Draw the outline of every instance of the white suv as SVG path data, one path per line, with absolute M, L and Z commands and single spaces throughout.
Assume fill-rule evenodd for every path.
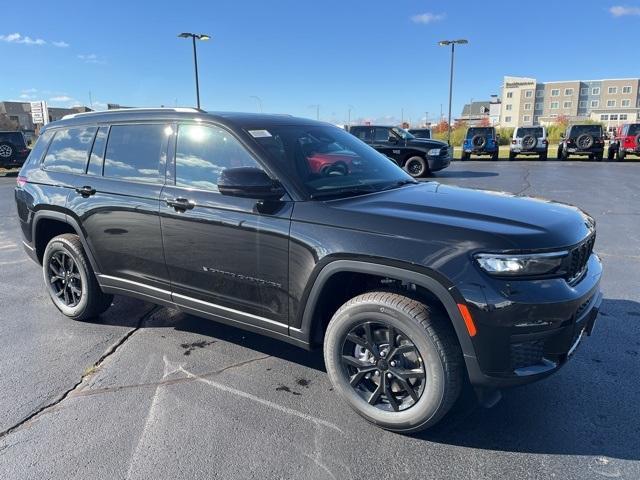
M 512 140 L 510 145 L 509 160 L 513 160 L 518 155 L 539 155 L 539 160 L 547 160 L 548 152 L 548 141 L 546 128 L 542 126 L 535 126 L 533 127 L 519 127 L 515 129 Z

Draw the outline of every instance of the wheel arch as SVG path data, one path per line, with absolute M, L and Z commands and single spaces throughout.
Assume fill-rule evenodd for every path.
M 62 211 L 46 210 L 39 210 L 34 215 L 32 230 L 32 237 L 37 257 L 40 263 L 42 263 L 42 258 L 46 247 L 49 241 L 54 237 L 63 233 L 74 233 L 79 237 L 92 268 L 95 273 L 99 273 L 95 259 L 87 243 L 83 232 L 79 224 L 74 218 Z
M 312 348 L 320 343 L 319 333 L 324 333 L 322 326 L 326 327 L 329 319 L 318 316 L 320 304 L 324 294 L 331 288 L 332 280 L 338 275 L 344 274 L 369 275 L 400 282 L 410 285 L 415 285 L 417 294 L 424 299 L 424 294 L 432 296 L 442 307 L 450 320 L 464 354 L 475 357 L 475 352 L 463 318 L 458 308 L 457 304 L 463 301 L 460 295 L 452 284 L 441 275 L 436 272 L 426 268 L 417 268 L 413 265 L 392 264 L 381 261 L 377 262 L 341 259 L 332 261 L 321 268 L 314 280 L 302 308 L 300 327 L 296 328 L 290 327 L 290 335 L 306 343 Z M 415 293 L 411 289 L 407 293 Z

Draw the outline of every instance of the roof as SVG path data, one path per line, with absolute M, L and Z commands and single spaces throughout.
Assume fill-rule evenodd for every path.
M 77 113 L 65 116 L 62 120 L 50 123 L 47 127 L 61 125 L 74 125 L 85 124 L 89 122 L 98 123 L 152 120 L 159 119 L 167 121 L 176 120 L 212 120 L 230 126 L 242 128 L 268 128 L 269 126 L 294 124 L 299 125 L 303 124 L 312 125 L 327 125 L 327 123 L 304 118 L 293 117 L 289 115 L 233 112 L 208 112 L 194 108 L 177 108 L 133 108 L 82 113 Z
M 19 102 L 5 101 L 0 103 L 0 107 L 4 106 L 4 113 L 9 114 L 26 114 L 24 113 L 30 114 L 31 112 L 30 102 Z M 0 110 L 3 110 L 2 108 Z
M 491 102 L 489 101 L 478 101 L 463 105 L 462 117 L 467 116 L 484 115 L 488 114 L 490 108 Z

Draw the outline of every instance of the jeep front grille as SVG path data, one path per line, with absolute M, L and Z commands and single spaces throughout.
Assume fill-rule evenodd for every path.
M 568 256 L 566 270 L 566 275 L 565 277 L 569 283 L 573 283 L 580 279 L 586 270 L 587 264 L 592 252 L 595 241 L 595 234 L 593 234 L 570 251 Z

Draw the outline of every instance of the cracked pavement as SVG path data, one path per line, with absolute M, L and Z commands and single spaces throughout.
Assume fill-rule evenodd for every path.
M 40 270 L 22 252 L 12 196 L 15 178 L 0 178 L 0 478 L 110 478 L 364 478 L 378 476 L 383 471 L 410 478 L 640 478 L 640 422 L 634 405 L 640 390 L 636 380 L 640 357 L 640 305 L 637 287 L 640 283 L 640 164 L 518 161 L 512 162 L 457 162 L 436 177 L 444 183 L 540 196 L 579 205 L 596 218 L 599 227 L 596 248 L 605 262 L 603 313 L 593 335 L 580 346 L 574 359 L 552 379 L 506 392 L 502 401 L 491 410 L 478 409 L 471 401 L 461 401 L 447 420 L 433 430 L 409 437 L 392 434 L 369 425 L 337 398 L 328 382 L 320 353 L 309 353 L 286 344 L 136 300 L 117 297 L 105 316 L 90 322 L 74 322 L 63 317 L 50 302 L 43 287 Z

